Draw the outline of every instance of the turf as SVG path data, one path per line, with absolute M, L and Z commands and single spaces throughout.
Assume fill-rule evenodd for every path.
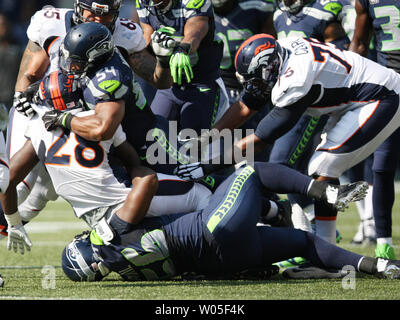
M 287 280 L 278 275 L 267 281 L 185 281 L 139 282 L 131 283 L 122 281 L 115 273 L 98 283 L 77 283 L 69 281 L 63 274 L 60 264 L 61 253 L 66 243 L 72 239 L 74 235 L 79 233 L 85 229 L 85 224 L 73 216 L 72 211 L 64 201 L 51 202 L 42 213 L 30 223 L 26 227 L 33 244 L 32 250 L 22 255 L 7 250 L 5 240 L 0 241 L 0 272 L 5 282 L 5 286 L 0 289 L 0 299 L 10 300 L 69 299 L 77 300 L 81 299 L 106 300 L 111 299 L 126 300 L 264 300 L 400 300 L 399 282 L 395 281 L 378 279 L 368 276 L 357 275 L 353 286 L 349 289 L 345 282 L 339 279 L 321 280 Z M 353 246 L 349 244 L 357 229 L 359 219 L 355 206 L 351 206 L 345 213 L 340 213 L 338 219 L 338 228 L 343 237 L 340 246 L 358 253 L 373 256 L 374 252 L 374 246 Z M 396 201 L 393 217 L 393 238 L 395 245 L 400 242 L 400 223 L 398 215 L 400 205 Z M 395 246 L 396 255 L 400 257 L 399 249 Z

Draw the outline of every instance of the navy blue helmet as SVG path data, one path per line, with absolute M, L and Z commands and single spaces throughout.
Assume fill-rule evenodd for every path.
M 286 51 L 279 44 L 273 36 L 266 34 L 257 34 L 244 41 L 237 51 L 235 58 L 235 65 L 237 78 L 242 84 L 245 90 L 252 92 L 259 96 L 266 98 L 270 96 L 272 89 L 276 82 L 284 59 L 286 55 Z
M 175 4 L 176 0 L 139 0 L 143 7 L 147 9 L 150 14 L 157 16 L 161 16 L 168 12 L 173 6 Z
M 99 67 L 110 59 L 114 53 L 114 43 L 112 35 L 108 28 L 101 24 L 94 22 L 90 22 L 74 26 L 66 35 L 60 47 L 60 59 L 59 63 L 62 71 L 68 74 L 72 74 L 79 77 L 86 73 L 89 70 L 93 68 Z
M 98 16 L 112 15 L 112 20 L 106 25 L 112 33 L 115 27 L 115 23 L 118 17 L 121 4 L 121 0 L 95 0 L 97 1 L 89 0 L 74 0 L 74 12 L 73 19 L 76 25 L 77 24 L 88 22 L 83 16 L 83 10 L 87 10 Z
M 98 256 L 94 251 L 91 245 L 89 231 L 82 232 L 82 234 L 75 236 L 74 240 L 69 243 L 64 249 L 62 253 L 62 268 L 66 276 L 73 281 L 100 281 L 106 274 L 101 272 L 101 261 Z
M 312 1 L 310 0 L 275 0 L 276 7 L 282 11 L 294 15 L 300 12 L 303 7 L 310 2 Z

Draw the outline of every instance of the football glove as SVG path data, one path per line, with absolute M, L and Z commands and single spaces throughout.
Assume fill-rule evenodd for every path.
M 74 116 L 69 112 L 65 112 L 58 110 L 55 109 L 50 111 L 45 112 L 43 116 L 42 115 L 42 120 L 44 123 L 45 127 L 47 131 L 51 131 L 57 128 L 58 127 L 62 127 L 66 128 L 70 130 L 71 128 L 71 123 L 72 119 Z
M 7 245 L 8 250 L 11 250 L 11 246 L 16 254 L 19 246 L 20 254 L 24 254 L 26 248 L 29 252 L 31 250 L 32 244 L 25 230 L 21 220 L 20 213 L 16 212 L 8 215 L 4 215 L 6 220 L 8 224 L 8 228 L 7 230 L 8 234 L 8 238 Z
M 180 177 L 181 179 L 189 181 L 198 180 L 202 178 L 206 175 L 203 164 L 200 162 L 194 162 L 196 163 L 192 163 L 179 165 L 175 168 L 174 173 L 176 175 Z
M 175 47 L 177 43 L 171 36 L 175 33 L 175 29 L 171 27 L 162 27 L 156 31 L 155 30 L 151 36 L 151 46 L 155 55 L 162 66 L 168 68 L 169 66 L 169 60 Z
M 36 114 L 35 110 L 33 109 L 31 105 L 32 101 L 38 90 L 40 83 L 41 82 L 37 82 L 32 84 L 23 92 L 18 92 L 20 91 L 15 92 L 14 96 L 13 105 L 15 109 L 17 111 L 30 119 Z
M 190 61 L 189 53 L 190 49 L 190 44 L 178 44 L 175 48 L 169 62 L 171 74 L 174 83 L 181 85 L 182 83 L 182 73 L 184 72 L 186 79 L 186 83 L 190 83 L 194 76 L 193 73 Z

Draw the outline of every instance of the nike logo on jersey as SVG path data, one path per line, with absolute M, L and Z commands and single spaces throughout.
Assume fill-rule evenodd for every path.
M 199 91 L 202 92 L 206 92 L 211 90 L 211 88 L 199 88 Z

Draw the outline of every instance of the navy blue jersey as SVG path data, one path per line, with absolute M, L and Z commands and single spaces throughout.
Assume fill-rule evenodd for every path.
M 336 1 L 316 0 L 304 6 L 300 12 L 295 15 L 292 15 L 279 9 L 274 12 L 274 25 L 278 39 L 290 37 L 305 37 L 314 38 L 320 41 L 324 42 L 324 31 L 329 24 L 333 22 L 340 22 L 340 17 L 344 4 L 348 1 L 344 0 Z
M 110 244 L 104 245 L 93 230 L 91 238 L 92 246 L 110 270 L 117 272 L 127 280 L 146 280 L 167 279 L 181 274 L 185 272 L 193 272 L 205 275 L 224 275 L 248 268 L 262 267 L 264 257 L 260 251 L 262 246 L 258 236 L 256 224 L 260 217 L 261 204 L 260 182 L 253 167 L 245 166 L 224 181 L 212 196 L 207 207 L 200 211 L 184 214 L 174 214 L 144 219 L 140 224 L 134 225 L 124 222 L 116 214 L 111 218 L 110 225 L 116 231 L 116 235 Z
M 395 71 L 400 72 L 400 28 L 399 30 L 400 22 L 400 3 L 392 0 L 385 0 L 373 1 L 359 0 L 365 11 L 368 12 L 372 20 L 372 21 L 376 44 L 377 58 L 377 62 L 380 64 L 395 70 Z
M 171 9 L 162 16 L 151 15 L 141 4 L 140 1 L 137 1 L 137 8 L 140 19 L 140 21 L 149 25 L 156 31 L 162 26 L 174 27 L 175 31 L 173 37 L 179 40 L 183 38 L 185 25 L 188 19 L 197 16 L 205 16 L 209 17 L 209 28 L 208 32 L 201 42 L 199 47 L 196 52 L 190 55 L 191 63 L 194 75 L 194 77 L 191 83 L 206 83 L 215 80 L 220 76 L 219 67 L 222 56 L 223 45 L 221 41 L 216 37 L 214 15 L 211 0 L 184 0 L 180 1 L 176 1 Z
M 237 50 L 243 41 L 255 34 L 259 33 L 263 25 L 268 18 L 274 11 L 274 4 L 273 0 L 241 0 L 233 10 L 226 14 L 215 14 L 215 19 L 217 35 L 224 42 L 224 49 L 220 67 L 221 71 L 221 76 L 225 84 L 229 88 L 236 88 L 240 90 L 241 86 L 236 78 L 235 73 L 234 58 Z
M 147 103 L 146 99 L 140 86 L 135 80 L 133 72 L 120 53 L 116 51 L 112 58 L 108 61 L 100 68 L 94 71 L 90 72 L 82 79 L 83 84 L 83 94 L 86 104 L 93 110 L 98 103 L 110 101 L 124 100 L 125 104 L 125 115 L 122 124 L 128 140 L 135 148 L 139 148 L 145 144 L 146 135 L 149 130 L 154 127 L 155 117 Z

